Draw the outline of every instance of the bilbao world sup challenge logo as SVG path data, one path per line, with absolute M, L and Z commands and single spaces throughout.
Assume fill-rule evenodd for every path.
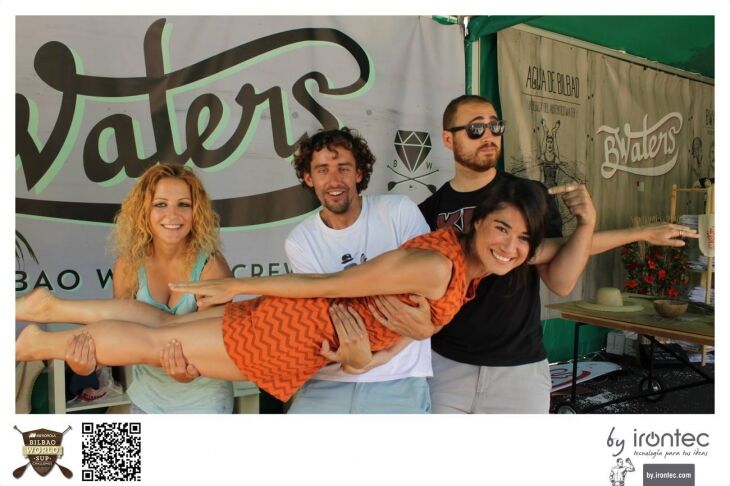
M 46 429 L 39 429 L 23 432 L 14 425 L 14 429 L 18 431 L 23 437 L 24 444 L 22 448 L 22 454 L 29 461 L 14 470 L 12 474 L 16 479 L 21 477 L 29 465 L 41 476 L 46 476 L 55 464 L 64 476 L 70 479 L 73 475 L 72 471 L 56 461 L 63 456 L 62 438 L 65 433 L 72 429 L 70 426 L 63 432 L 58 432 Z

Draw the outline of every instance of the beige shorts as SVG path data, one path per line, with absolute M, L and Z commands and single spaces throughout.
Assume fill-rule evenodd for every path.
M 429 379 L 432 407 L 432 413 L 479 413 L 500 414 L 525 413 L 548 414 L 550 405 L 550 394 L 552 386 L 548 362 L 545 360 L 524 365 L 499 367 L 476 366 L 453 361 L 432 351 L 433 377 Z

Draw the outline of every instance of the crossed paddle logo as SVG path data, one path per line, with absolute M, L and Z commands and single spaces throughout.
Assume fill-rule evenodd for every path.
M 63 433 L 53 431 L 46 429 L 38 429 L 26 432 L 22 432 L 14 425 L 14 429 L 18 431 L 23 437 L 24 445 L 22 449 L 23 456 L 28 459 L 27 463 L 15 469 L 12 474 L 16 478 L 20 478 L 24 473 L 28 465 L 31 465 L 36 472 L 41 476 L 46 476 L 55 464 L 66 478 L 70 478 L 74 475 L 71 470 L 56 462 L 63 454 L 63 448 L 61 445 L 63 435 L 71 429 L 70 425 Z
M 421 179 L 439 171 L 438 169 L 419 175 L 413 175 L 416 170 L 418 170 L 424 163 L 432 147 L 431 139 L 428 132 L 397 130 L 395 138 L 394 145 L 402 166 L 412 175 L 407 175 L 394 168 L 399 165 L 398 161 L 394 160 L 392 165 L 387 165 L 388 169 L 402 178 L 401 180 L 388 182 L 387 187 L 389 191 L 399 184 L 406 182 L 412 182 L 420 184 L 426 187 L 431 193 L 435 193 L 437 189 L 435 185 L 424 183 Z M 425 165 L 430 169 L 430 164 Z

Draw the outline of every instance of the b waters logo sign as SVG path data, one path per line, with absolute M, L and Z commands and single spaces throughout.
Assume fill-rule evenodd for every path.
M 43 146 L 38 143 L 34 132 L 39 114 L 31 109 L 31 101 L 21 93 L 16 93 L 16 159 L 23 169 L 27 188 L 41 192 L 51 182 L 70 155 L 69 148 L 77 144 L 78 128 L 84 117 L 86 99 L 115 104 L 148 99 L 155 151 L 144 158 L 141 136 L 138 132 L 139 121 L 124 112 L 108 115 L 91 128 L 83 145 L 83 169 L 89 181 L 103 185 L 113 184 L 126 177 L 137 177 L 159 160 L 183 164 L 190 161 L 203 170 L 229 166 L 245 149 L 258 124 L 263 107 L 269 108 L 274 148 L 278 157 L 287 158 L 293 154 L 294 144 L 288 142 L 284 92 L 278 85 L 259 91 L 249 82 L 241 86 L 235 100 L 241 109 L 240 119 L 229 140 L 212 149 L 211 143 L 225 126 L 224 106 L 219 96 L 213 93 L 203 93 L 189 106 L 186 119 L 184 150 L 174 127 L 174 95 L 212 82 L 232 71 L 237 71 L 288 50 L 317 43 L 343 48 L 350 54 L 358 69 L 351 84 L 340 87 L 333 86 L 321 72 L 310 72 L 297 79 L 291 89 L 293 98 L 327 129 L 337 128 L 339 123 L 336 117 L 312 97 L 306 87 L 309 81 L 315 81 L 321 94 L 332 96 L 348 96 L 364 89 L 372 76 L 371 64 L 363 48 L 349 36 L 335 29 L 323 28 L 296 29 L 268 35 L 171 72 L 165 70 L 166 47 L 163 41 L 166 19 L 159 19 L 150 26 L 144 40 L 144 54 L 147 76 L 116 78 L 82 74 L 83 64 L 63 42 L 51 41 L 41 46 L 35 54 L 35 72 L 47 86 L 61 93 L 61 106 L 49 137 Z M 297 184 L 274 192 L 215 201 L 223 227 L 260 224 L 305 214 L 318 205 L 307 190 Z M 52 201 L 18 198 L 16 212 L 32 215 L 52 215 L 56 218 L 111 223 L 118 204 Z M 275 199 L 284 212 L 272 214 L 261 209 L 270 207 Z M 112 141 L 116 149 L 116 158 L 110 154 Z M 246 206 L 246 211 L 232 210 Z
M 614 127 L 603 125 L 597 129 L 596 135 L 604 135 L 604 157 L 601 167 L 601 177 L 610 179 L 618 170 L 634 174 L 646 176 L 661 176 L 670 171 L 676 164 L 679 153 L 677 143 L 677 137 L 683 127 L 683 118 L 681 113 L 673 112 L 664 116 L 650 127 L 648 125 L 648 114 L 644 115 L 642 128 L 634 131 L 629 123 Z M 666 161 L 659 161 L 662 156 Z M 649 165 L 640 166 L 642 162 Z

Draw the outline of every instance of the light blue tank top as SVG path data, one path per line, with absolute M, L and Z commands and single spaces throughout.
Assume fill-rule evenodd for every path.
M 231 382 L 200 377 L 189 383 L 180 383 L 171 378 L 160 368 L 136 364 L 133 368 L 133 381 L 128 390 L 128 395 L 132 403 L 147 413 L 231 413 L 233 408 L 233 391 Z M 143 266 L 139 268 L 138 275 L 139 288 L 136 298 L 166 312 L 179 315 L 197 311 L 194 294 L 187 294 L 172 308 L 154 300 L 149 291 L 146 273 Z M 199 281 L 207 256 L 201 253 L 196 261 L 190 280 Z

